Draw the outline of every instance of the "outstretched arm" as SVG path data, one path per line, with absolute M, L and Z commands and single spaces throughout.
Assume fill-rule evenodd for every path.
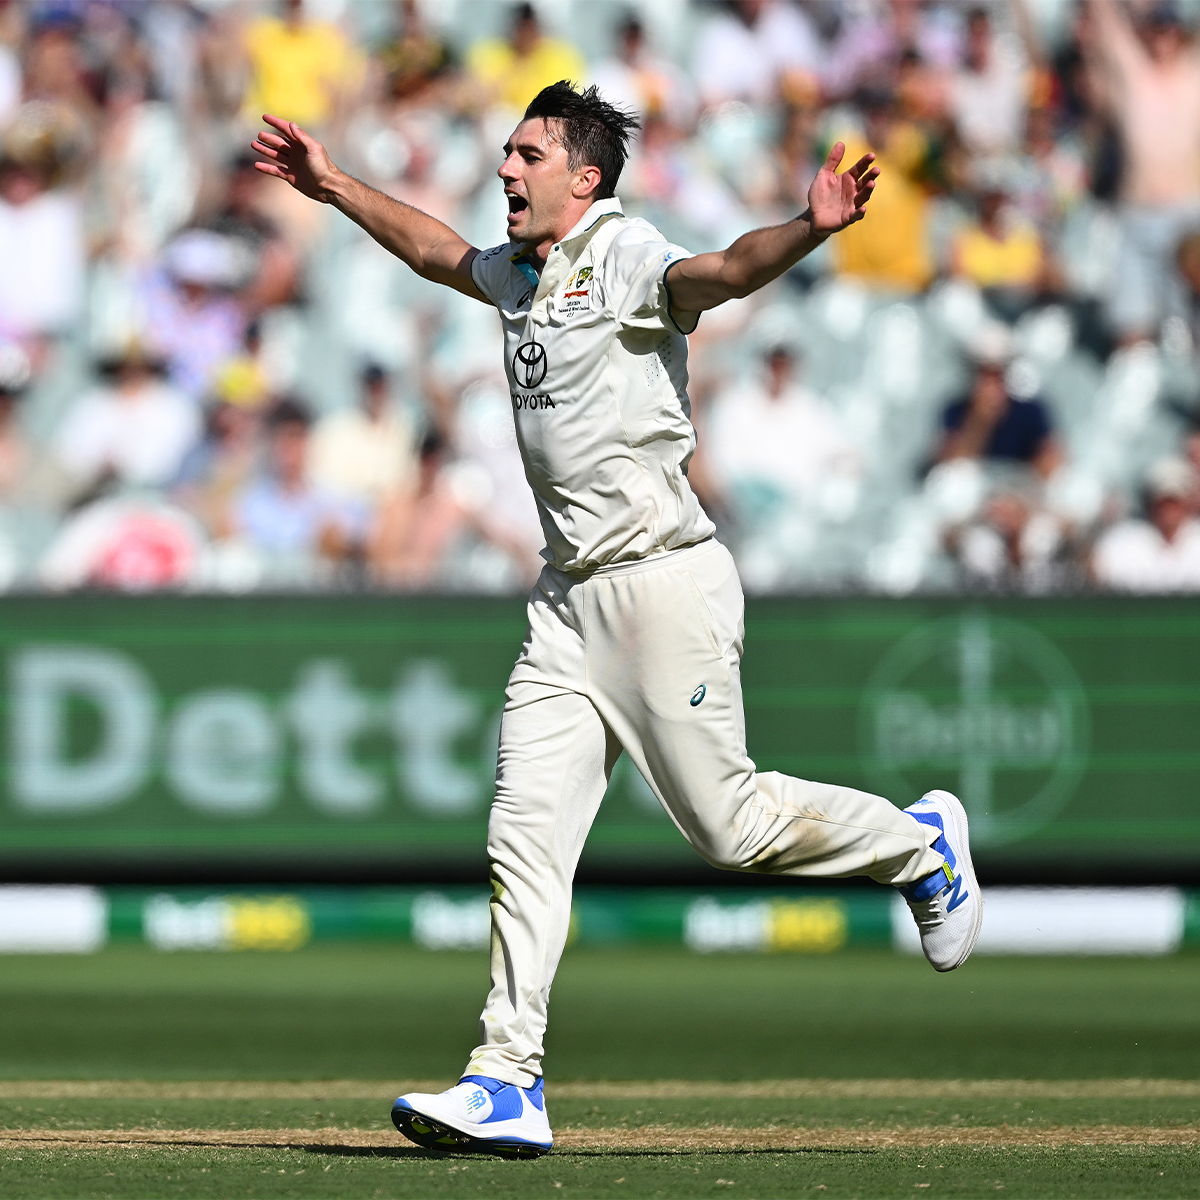
M 264 114 L 271 131 L 262 131 L 251 145 L 265 159 L 255 164 L 261 172 L 278 177 L 314 200 L 335 206 L 423 278 L 449 286 L 474 298 L 487 302 L 471 278 L 471 264 L 478 251 L 446 225 L 417 209 L 385 195 L 338 169 L 322 145 L 294 123 Z
M 755 230 L 740 237 L 725 251 L 701 254 L 670 265 L 667 277 L 673 309 L 684 312 L 698 312 L 713 308 L 727 300 L 748 295 L 785 272 L 830 235 L 861 219 L 880 171 L 872 165 L 875 155 L 868 153 L 844 173 L 836 174 L 845 152 L 845 145 L 838 141 L 809 189 L 809 210 L 787 224 Z

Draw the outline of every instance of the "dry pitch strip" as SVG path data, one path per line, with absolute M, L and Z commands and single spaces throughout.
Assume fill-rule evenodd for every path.
M 556 1150 L 661 1151 L 877 1148 L 1116 1146 L 1200 1147 L 1200 1122 L 1165 1125 L 1095 1124 L 981 1124 L 763 1125 L 758 1126 L 654 1124 L 592 1127 L 578 1121 L 556 1127 Z M 548 1088 L 548 1100 L 607 1101 L 795 1101 L 800 1114 L 804 1101 L 853 1100 L 993 1101 L 1014 1098 L 1048 1101 L 1200 1101 L 1200 1081 L 1186 1080 L 786 1080 L 751 1082 L 562 1082 Z M 154 1082 L 93 1080 L 0 1082 L 0 1101 L 76 1100 L 81 1101 L 378 1101 L 383 1113 L 393 1097 L 407 1091 L 435 1091 L 447 1086 L 446 1081 Z M 43 1128 L 31 1127 L 0 1129 L 0 1150 L 192 1146 L 294 1149 L 332 1147 L 393 1149 L 410 1145 L 392 1130 L 338 1127 L 225 1129 L 142 1127 L 111 1129 Z

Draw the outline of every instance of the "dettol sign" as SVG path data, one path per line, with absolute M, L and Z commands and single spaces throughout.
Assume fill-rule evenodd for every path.
M 894 801 L 905 806 L 930 787 L 943 787 L 959 793 L 971 817 L 973 840 L 993 845 L 1025 836 L 1052 817 L 1071 797 L 1087 765 L 1089 720 L 1085 694 L 1070 664 L 1056 647 L 1027 624 L 980 614 L 931 621 L 894 644 L 884 655 L 864 690 L 860 716 L 860 750 L 871 785 Z

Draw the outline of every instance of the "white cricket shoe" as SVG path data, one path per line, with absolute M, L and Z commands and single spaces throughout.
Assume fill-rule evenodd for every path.
M 490 1154 L 508 1158 L 526 1158 L 542 1156 L 552 1148 L 553 1139 L 547 1116 L 541 1078 L 533 1087 L 524 1088 L 482 1075 L 464 1076 L 455 1086 L 439 1094 L 411 1093 L 397 1098 L 391 1112 L 393 1123 L 405 1136 L 422 1147 L 448 1152 Z
M 983 902 L 971 860 L 966 812 L 960 801 L 948 791 L 933 790 L 905 810 L 919 822 L 936 827 L 941 833 L 932 846 L 946 859 L 945 866 L 924 879 L 897 889 L 907 902 L 918 928 L 923 952 L 936 971 L 946 972 L 961 966 L 973 950 L 981 930 Z

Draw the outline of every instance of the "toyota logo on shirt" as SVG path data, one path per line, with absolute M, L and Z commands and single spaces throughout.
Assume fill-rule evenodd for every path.
M 512 359 L 512 371 L 514 379 L 518 386 L 526 390 L 538 387 L 545 378 L 548 368 L 546 353 L 544 347 L 533 339 L 518 346 Z

